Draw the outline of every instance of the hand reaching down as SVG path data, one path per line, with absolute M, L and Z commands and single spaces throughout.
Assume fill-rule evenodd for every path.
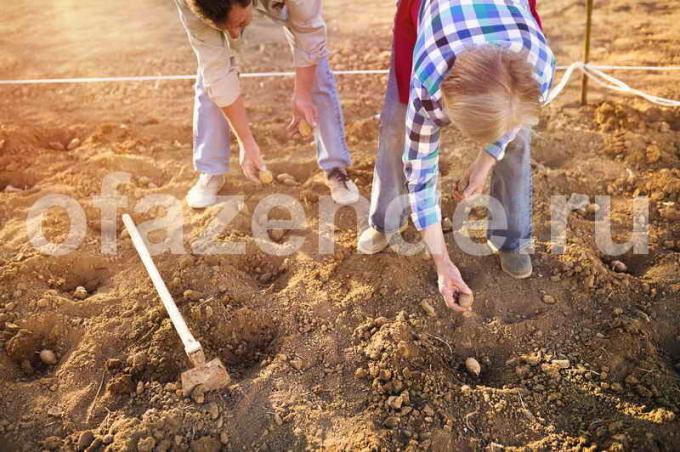
M 482 193 L 485 184 L 490 172 L 497 161 L 491 155 L 484 151 L 480 151 L 476 159 L 465 171 L 462 178 L 458 182 L 454 193 L 454 197 L 457 201 L 461 201 L 469 199 L 476 195 Z
M 470 306 L 466 307 L 461 306 L 458 301 L 461 294 L 472 295 L 472 291 L 464 281 L 457 267 L 448 259 L 442 263 L 437 265 L 438 281 L 439 290 L 447 306 L 455 311 L 462 312 L 471 310 Z
M 254 142 L 248 145 L 243 145 L 239 146 L 240 150 L 239 157 L 239 161 L 244 175 L 253 182 L 260 183 L 260 172 L 266 170 L 266 166 L 264 164 L 259 146 Z

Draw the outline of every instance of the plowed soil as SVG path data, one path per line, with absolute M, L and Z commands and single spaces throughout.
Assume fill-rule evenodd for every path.
M 218 206 L 194 212 L 181 201 L 196 177 L 191 165 L 192 81 L 24 86 L 0 86 L 0 450 L 295 450 L 308 449 L 453 450 L 550 449 L 677 450 L 680 446 L 680 366 L 680 113 L 592 87 L 588 106 L 580 106 L 576 80 L 544 113 L 533 143 L 535 236 L 534 277 L 519 283 L 500 272 L 496 256 L 466 256 L 447 233 L 452 256 L 476 294 L 472 316 L 452 314 L 438 297 L 433 263 L 422 254 L 402 257 L 391 251 L 368 257 L 355 253 L 356 229 L 365 225 L 365 209 L 342 208 L 337 214 L 333 254 L 319 253 L 319 200 L 327 191 L 310 142 L 286 137 L 290 78 L 243 79 L 255 134 L 273 173 L 290 173 L 298 183 L 257 186 L 241 176 L 235 156 L 223 195 L 242 195 L 246 206 L 223 230 L 220 241 L 245 243 L 247 254 L 204 255 L 192 247 L 220 213 Z M 171 1 L 5 2 L 0 30 L 0 75 L 1 79 L 120 75 L 192 74 L 196 65 Z M 105 175 L 126 172 L 131 178 L 118 189 L 124 201 L 117 213 L 130 212 L 137 223 L 164 217 L 182 234 L 179 249 L 154 256 L 160 271 L 209 358 L 219 357 L 233 378 L 228 390 L 182 397 L 179 376 L 190 364 L 120 221 L 116 254 L 102 254 L 101 211 L 95 206 Z M 592 61 L 605 64 L 680 65 L 680 4 L 676 1 L 609 0 L 595 3 Z M 387 68 L 395 2 L 325 1 L 333 66 L 337 69 Z M 351 172 L 364 196 L 369 196 L 385 77 L 375 76 L 337 77 L 354 161 Z M 42 255 L 27 239 L 25 220 L 31 206 L 47 194 L 66 194 L 81 203 L 88 221 L 85 239 L 74 252 L 61 256 Z M 251 233 L 251 213 L 262 198 L 280 192 L 302 202 L 307 220 L 304 229 L 286 232 L 281 241 L 304 238 L 300 252 L 279 258 L 260 251 Z M 595 195 L 610 195 L 613 238 L 619 243 L 630 239 L 634 196 L 649 196 L 649 253 L 608 256 L 597 250 L 594 233 Z M 555 0 L 540 7 L 559 65 L 579 60 L 584 19 L 583 1 Z M 247 34 L 243 71 L 288 70 L 291 58 L 280 29 L 260 18 Z M 445 131 L 442 161 L 442 197 L 445 214 L 453 213 L 452 187 L 477 150 L 453 130 Z M 558 255 L 550 243 L 550 197 L 584 194 L 569 218 L 565 252 Z M 663 96 L 680 99 L 677 71 L 616 73 L 632 85 Z M 66 237 L 70 222 L 61 209 L 50 209 L 41 221 L 46 238 L 58 242 Z M 176 197 L 181 208 L 141 212 L 138 200 L 152 194 Z M 464 363 L 471 356 L 481 364 L 480 376 L 467 371 Z M 38 353 L 53 350 L 55 362 L 45 364 Z M 149 238 L 160 243 L 168 232 L 154 231 Z

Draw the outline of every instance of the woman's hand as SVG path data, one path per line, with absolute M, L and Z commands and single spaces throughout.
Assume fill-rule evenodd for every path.
M 464 281 L 458 269 L 449 258 L 447 258 L 439 262 L 435 261 L 438 277 L 438 284 L 439 290 L 447 306 L 455 311 L 462 312 L 471 310 L 471 308 L 463 308 L 458 302 L 460 294 L 472 294 L 471 290 Z
M 482 193 L 485 184 L 490 172 L 497 161 L 489 154 L 482 150 L 474 161 L 465 171 L 462 178 L 458 181 L 454 196 L 456 200 L 461 201 L 469 199 L 478 194 Z
M 439 290 L 447 306 L 456 311 L 461 312 L 470 310 L 470 308 L 464 308 L 457 303 L 460 293 L 471 294 L 473 293 L 463 280 L 458 268 L 451 262 L 441 226 L 441 224 L 437 223 L 429 226 L 421 231 L 422 236 L 428 250 L 434 262 L 438 276 L 438 284 Z

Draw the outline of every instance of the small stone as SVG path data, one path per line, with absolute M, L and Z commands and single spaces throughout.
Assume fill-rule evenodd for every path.
M 586 212 L 591 215 L 595 215 L 598 211 L 599 213 L 600 208 L 599 204 L 595 203 L 590 203 L 586 208 Z
M 425 311 L 428 316 L 432 317 L 436 317 L 436 312 L 434 308 L 427 300 L 423 299 L 420 303 L 421 308 Z
M 277 242 L 283 239 L 283 238 L 285 234 L 285 229 L 276 228 L 269 231 L 269 234 L 272 240 Z
M 556 392 L 549 393 L 547 398 L 550 402 L 558 400 L 562 397 L 561 396 L 560 394 Z
M 641 397 L 646 398 L 651 398 L 654 394 L 648 389 L 644 386 L 640 384 L 637 384 L 635 388 L 636 391 Z
M 632 374 L 627 375 L 624 380 L 627 385 L 629 385 L 633 386 L 639 384 L 639 379 Z
M 294 185 L 296 182 L 295 178 L 291 175 L 287 173 L 281 173 L 276 176 L 276 181 L 289 185 L 291 184 L 287 184 L 287 181 L 292 181 Z
M 43 447 L 46 449 L 51 450 L 57 450 L 61 448 L 63 441 L 62 439 L 56 436 L 51 436 L 46 438 L 41 442 Z
M 612 383 L 611 386 L 610 386 L 613 391 L 619 393 L 623 392 L 623 387 L 620 383 L 614 382 L 616 383 Z
M 392 378 L 392 374 L 391 370 L 387 369 L 381 369 L 378 375 L 379 380 L 386 382 L 390 381 Z
M 468 372 L 470 373 L 476 377 L 480 375 L 481 371 L 481 366 L 478 361 L 474 358 L 472 357 L 468 357 L 465 362 L 465 366 Z
M 55 365 L 58 361 L 56 354 L 51 350 L 47 349 L 43 349 L 45 350 L 40 351 L 39 356 L 42 362 L 47 365 L 52 366 L 50 365 Z
M 652 144 L 647 147 L 646 152 L 646 157 L 647 163 L 653 164 L 654 163 L 658 162 L 661 157 L 661 150 L 657 145 L 653 144 Z
M 279 426 L 283 425 L 283 420 L 279 414 L 278 413 L 274 413 L 274 415 L 273 415 L 275 423 Z
M 394 416 L 390 416 L 385 419 L 384 423 L 385 427 L 390 428 L 390 429 L 394 428 L 398 425 L 400 420 L 399 417 Z
M 447 217 L 445 217 L 442 221 L 442 229 L 444 233 L 451 232 L 453 229 L 453 224 L 451 219 Z
M 626 264 L 619 260 L 615 260 L 611 262 L 611 266 L 614 271 L 619 273 L 623 273 L 627 271 L 627 268 Z
M 564 369 L 568 369 L 570 366 L 570 361 L 567 359 L 554 359 L 556 360 L 552 360 L 552 364 L 557 365 L 559 368 Z
M 193 301 L 198 301 L 202 298 L 202 294 L 200 292 L 190 289 L 184 291 L 183 296 L 184 300 L 186 301 L 195 302 Z
M 387 317 L 380 317 L 376 318 L 373 322 L 373 325 L 379 328 L 383 326 L 388 323 L 389 323 L 389 319 L 385 318 Z
M 367 375 L 368 374 L 365 368 L 361 367 L 360 367 L 355 370 L 354 375 L 356 378 L 361 379 L 365 378 Z
M 111 358 L 107 360 L 105 364 L 107 370 L 112 371 L 120 368 L 124 365 L 123 364 L 121 360 L 116 358 Z
M 518 366 L 515 368 L 515 372 L 520 378 L 524 378 L 529 374 L 530 370 L 529 366 L 524 365 L 522 366 Z
M 138 452 L 152 452 L 156 444 L 156 441 L 154 437 L 150 436 L 138 440 L 137 447 Z
M 54 142 L 50 142 L 48 145 L 51 149 L 61 151 L 65 150 L 63 143 L 56 141 L 52 141 Z
M 106 434 L 102 439 L 103 444 L 107 445 L 112 443 L 114 438 L 113 439 L 113 435 L 109 434 Z
M 302 370 L 304 366 L 304 362 L 301 358 L 297 357 L 298 358 L 291 359 L 289 362 L 289 363 L 294 369 L 298 370 Z
M 219 408 L 216 402 L 210 402 L 207 406 L 207 411 L 209 414 L 212 420 L 216 420 L 218 418 L 220 413 Z
M 81 433 L 78 440 L 77 445 L 77 450 L 80 451 L 84 451 L 94 440 L 94 436 L 93 432 L 88 430 Z
M 141 395 L 144 391 L 144 383 L 141 381 L 140 380 L 137 384 L 136 389 L 136 391 L 135 391 L 137 395 Z
M 556 298 L 550 295 L 544 295 L 542 299 L 545 304 L 552 305 L 556 303 Z
M 221 448 L 220 441 L 208 436 L 204 436 L 191 442 L 190 448 L 192 452 L 219 452 Z
M 37 306 L 40 308 L 45 308 L 49 306 L 49 300 L 45 299 L 46 298 L 42 298 L 37 301 Z
M 227 432 L 226 431 L 222 431 L 220 434 L 220 440 L 221 444 L 226 445 L 229 443 L 229 437 Z
M 403 398 L 400 396 L 390 396 L 387 402 L 389 407 L 390 407 L 395 410 L 400 410 L 403 404 Z
M 423 407 L 423 412 L 425 415 L 429 417 L 433 417 L 435 415 L 435 411 L 434 410 L 430 405 L 425 405 L 424 409 Z
M 205 401 L 205 388 L 203 385 L 199 384 L 192 390 L 191 395 L 192 400 L 197 404 L 203 404 Z
M 86 288 L 82 286 L 78 286 L 74 291 L 73 296 L 74 298 L 79 300 L 83 300 L 88 297 L 88 292 Z
M 70 151 L 73 150 L 79 146 L 80 146 L 81 142 L 81 140 L 77 137 L 76 137 L 69 141 L 69 142 L 66 148 L 66 149 Z

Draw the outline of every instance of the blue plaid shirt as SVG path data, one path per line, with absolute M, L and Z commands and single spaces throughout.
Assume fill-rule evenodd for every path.
M 554 73 L 555 59 L 541 30 L 531 13 L 527 0 L 422 0 L 418 28 L 406 121 L 406 133 L 403 160 L 414 224 L 419 231 L 442 220 L 437 186 L 440 139 L 440 128 L 451 123 L 443 109 L 440 85 L 453 66 L 457 55 L 470 46 L 490 44 L 500 46 L 515 52 L 527 52 L 528 61 L 534 68 L 534 76 L 539 84 L 543 100 L 547 95 Z M 502 159 L 507 145 L 514 139 L 519 129 L 515 129 L 483 149 L 498 160 Z

